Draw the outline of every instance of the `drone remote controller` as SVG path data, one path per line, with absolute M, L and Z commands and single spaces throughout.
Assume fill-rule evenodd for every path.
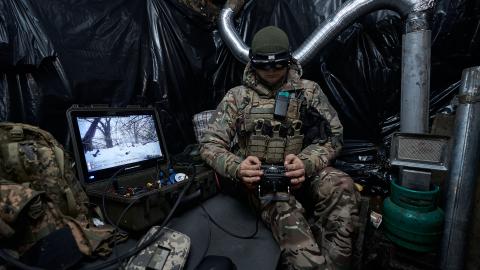
M 290 193 L 290 179 L 285 174 L 286 171 L 284 166 L 278 165 L 261 165 L 261 170 L 263 170 L 263 175 L 262 175 L 260 183 L 258 187 L 259 195 L 261 197 L 266 194 L 270 194 L 279 192 L 283 192 Z

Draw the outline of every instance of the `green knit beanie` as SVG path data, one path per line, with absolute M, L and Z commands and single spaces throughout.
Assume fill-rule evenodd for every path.
M 286 52 L 289 50 L 289 41 L 287 36 L 285 32 L 279 28 L 274 26 L 267 26 L 258 31 L 254 36 L 252 42 L 251 48 L 251 52 L 253 55 L 258 54 L 276 54 Z

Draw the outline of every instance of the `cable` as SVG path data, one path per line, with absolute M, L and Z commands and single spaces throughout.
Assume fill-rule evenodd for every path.
M 220 183 L 219 178 L 216 172 L 214 172 L 214 174 L 216 182 L 217 189 L 220 191 L 222 190 Z
M 130 202 L 123 210 L 119 216 L 115 225 L 118 229 L 119 227 L 119 225 L 124 216 L 132 206 L 142 198 L 142 196 L 140 196 Z M 114 236 L 114 241 L 112 250 L 113 250 L 114 255 L 117 260 L 117 264 L 120 264 L 121 262 L 119 259 L 117 249 L 116 251 L 117 242 L 116 238 L 118 233 L 118 230 L 116 230 Z
M 223 227 L 213 219 L 213 218 L 208 212 L 203 205 L 202 203 L 200 206 L 205 213 L 212 222 L 214 224 L 221 230 L 226 233 L 236 238 L 243 239 L 253 239 L 256 235 L 258 232 L 259 226 L 260 214 L 256 214 L 256 219 L 255 232 L 248 236 L 241 236 L 236 234 L 229 231 Z M 264 203 L 264 207 L 260 208 L 260 213 L 274 200 L 270 199 Z
M 26 270 L 41 270 L 42 268 L 30 266 L 20 261 L 9 254 L 3 249 L 0 249 L 0 257 L 8 263 L 18 268 Z M 123 167 L 118 170 L 111 176 L 105 189 L 102 195 L 102 209 L 105 217 L 107 221 L 115 227 L 116 230 L 119 230 L 118 226 L 115 226 L 115 225 L 110 219 L 106 211 L 105 202 L 105 197 L 108 190 L 112 183 L 114 178 L 122 171 L 123 171 L 125 167 Z
M 236 238 L 243 239 L 251 239 L 255 237 L 258 232 L 260 218 L 258 214 L 256 220 L 255 231 L 250 235 L 246 236 L 242 236 L 231 232 L 226 229 L 217 223 L 213 218 L 208 212 L 203 205 L 200 205 L 200 206 L 205 213 L 212 222 L 214 224 L 221 230 L 226 233 Z
M 120 230 L 120 228 L 113 223 L 110 219 L 108 215 L 106 210 L 105 199 L 106 195 L 116 176 L 126 168 L 125 166 L 124 166 L 119 169 L 109 178 L 108 183 L 105 188 L 104 192 L 102 194 L 102 210 L 106 220 L 108 221 L 108 223 L 112 225 L 116 230 Z
M 3 249 L 0 249 L 0 257 L 8 263 L 18 268 L 26 270 L 42 270 L 42 268 L 30 266 L 26 264 L 15 258 L 9 254 Z M 106 220 L 115 227 L 116 233 L 115 231 L 116 234 L 119 229 L 120 231 L 119 227 L 114 224 L 110 219 L 106 211 L 105 201 L 105 197 L 108 190 L 112 184 L 114 179 L 120 172 L 124 170 L 125 167 L 123 167 L 118 170 L 111 176 L 105 189 L 103 193 L 102 194 L 102 209 Z
M 120 262 L 135 255 L 139 252 L 146 248 L 156 241 L 160 237 L 164 227 L 170 220 L 178 206 L 185 193 L 191 186 L 196 176 L 196 169 L 193 165 L 193 174 L 191 179 L 190 179 L 182 190 L 169 213 L 153 236 L 137 247 L 133 248 L 121 255 L 92 267 L 90 268 L 85 268 L 88 270 L 97 270 L 104 269 Z M 43 268 L 33 267 L 25 264 L 8 254 L 4 249 L 0 249 L 0 257 L 8 263 L 18 268 L 25 270 L 44 270 Z M 112 176 L 102 197 L 103 210 L 106 218 L 113 226 L 118 225 L 111 222 L 106 214 L 105 207 L 105 196 L 106 192 L 111 184 L 114 177 L 124 169 L 123 167 L 116 172 Z M 128 210 L 139 198 L 137 198 L 131 202 L 125 208 L 122 212 L 120 216 L 121 218 Z M 117 244 L 115 240 L 114 245 Z
M 208 251 L 211 241 L 212 232 L 210 226 L 210 220 L 208 217 L 207 219 L 209 231 L 209 234 L 207 243 L 207 247 L 204 251 L 202 255 L 202 257 L 203 259 L 206 255 Z
M 208 216 L 207 214 L 206 219 L 208 223 L 207 226 L 209 230 L 209 233 L 206 248 L 204 250 L 200 260 L 197 264 L 193 269 L 197 269 L 200 264 L 201 264 L 207 253 L 208 252 L 211 241 L 212 232 L 210 226 L 210 220 Z
M 160 168 L 159 163 L 157 160 L 156 171 L 156 178 L 158 179 L 154 180 L 154 182 L 158 182 L 160 187 L 163 184 L 162 181 L 166 175 L 164 171 Z M 168 165 L 167 166 L 168 168 Z
M 156 241 L 160 237 L 164 227 L 170 220 L 172 216 L 179 204 L 185 193 L 190 187 L 194 180 L 196 176 L 196 170 L 193 165 L 193 173 L 192 177 L 182 190 L 169 213 L 153 236 L 147 240 L 139 246 L 132 249 L 117 257 L 118 258 L 111 259 L 95 266 L 86 269 L 91 270 L 97 270 L 104 269 L 114 264 L 119 260 L 122 261 L 127 258 L 129 258 L 135 255 L 139 252 L 146 248 Z

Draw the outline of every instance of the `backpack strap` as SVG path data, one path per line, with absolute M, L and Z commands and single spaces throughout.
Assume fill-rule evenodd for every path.
M 67 203 L 68 211 L 72 216 L 76 216 L 79 214 L 76 205 L 76 201 L 73 193 L 70 187 L 66 187 L 64 190 L 64 193 L 66 197 Z
M 62 179 L 63 178 L 65 177 L 65 173 L 64 168 L 65 164 L 64 155 L 64 151 L 59 146 L 55 145 L 54 146 L 54 152 L 60 171 Z
M 68 213 L 73 216 L 79 215 L 76 202 L 75 197 L 72 190 L 71 189 L 68 185 L 66 185 L 63 190 L 64 193 L 66 198 L 67 203 Z M 65 164 L 64 153 L 63 149 L 56 145 L 54 145 L 54 152 L 57 163 L 59 167 L 62 179 L 66 178 L 65 177 Z
M 48 214 L 45 208 L 44 201 L 41 196 L 36 196 L 28 206 L 28 215 L 31 219 L 40 221 L 42 222 L 36 222 L 37 225 L 34 230 L 26 230 L 24 233 L 22 239 L 24 241 L 19 243 L 29 245 L 36 242 L 41 239 L 47 236 L 58 229 L 55 223 L 54 223 L 48 218 Z

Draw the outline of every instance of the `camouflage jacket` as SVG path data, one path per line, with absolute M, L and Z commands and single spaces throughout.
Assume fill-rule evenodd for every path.
M 250 95 L 257 95 L 261 97 L 274 99 L 276 93 L 258 82 L 255 73 L 248 64 L 245 69 L 243 79 L 243 85 L 232 88 L 226 94 L 211 117 L 209 124 L 200 142 L 201 146 L 200 152 L 203 159 L 219 173 L 223 176 L 235 179 L 239 165 L 245 158 L 243 149 L 234 150 L 235 141 L 238 140 L 237 131 L 237 119 L 246 113 L 243 109 L 251 102 Z M 286 90 L 294 88 L 302 91 L 308 107 L 313 106 L 330 124 L 332 135 L 326 143 L 313 143 L 304 147 L 298 156 L 304 163 L 307 177 L 311 177 L 325 167 L 339 152 L 343 143 L 343 128 L 336 113 L 318 84 L 312 81 L 301 79 L 302 70 L 299 64 L 295 62 L 290 66 L 286 83 L 278 89 Z

